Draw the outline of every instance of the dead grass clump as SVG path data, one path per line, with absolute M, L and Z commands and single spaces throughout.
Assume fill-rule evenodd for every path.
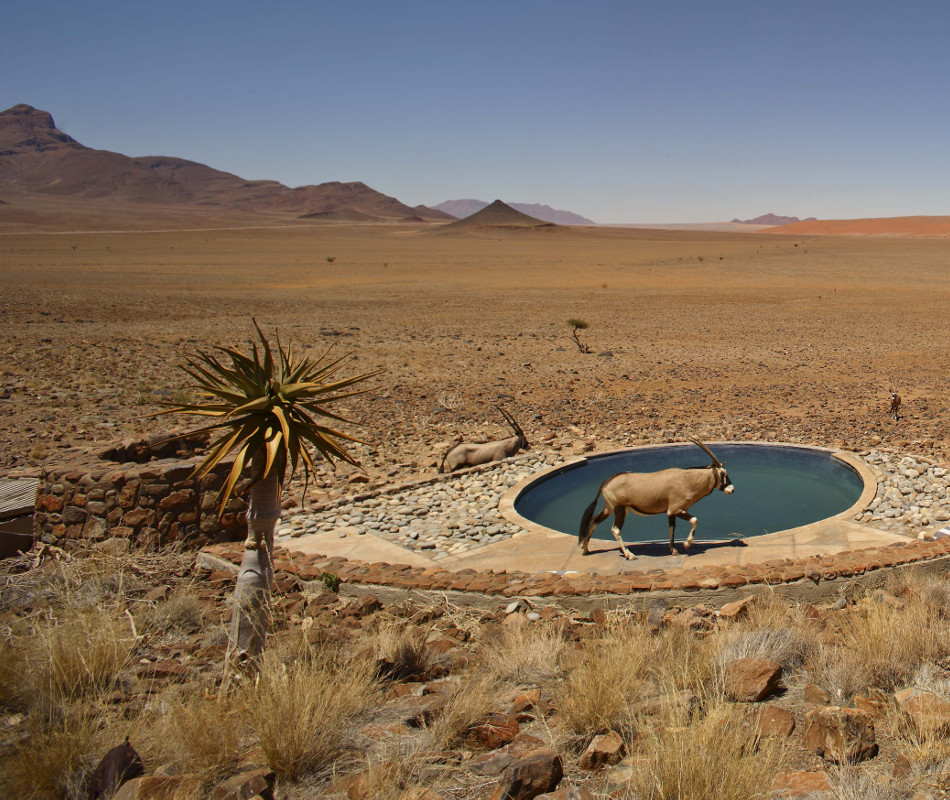
M 697 637 L 694 632 L 683 626 L 675 625 L 662 631 L 649 642 L 648 668 L 655 692 L 689 690 L 701 696 L 706 693 L 714 678 L 715 668 L 712 639 Z
M 908 781 L 897 779 L 888 774 L 876 774 L 851 767 L 843 767 L 832 770 L 830 777 L 832 788 L 829 800 L 904 800 L 912 796 L 913 791 Z
M 610 729 L 621 731 L 631 729 L 630 704 L 637 699 L 648 678 L 647 672 L 652 648 L 649 633 L 644 626 L 626 625 L 614 630 L 608 630 L 603 640 L 586 644 L 576 664 L 571 668 L 564 682 L 557 692 L 556 704 L 561 718 L 569 732 L 585 739 Z
M 516 615 L 513 623 L 502 626 L 499 636 L 483 644 L 480 651 L 480 661 L 485 668 L 491 671 L 501 680 L 520 684 L 531 683 L 543 683 L 555 677 L 560 672 L 560 657 L 565 648 L 565 639 L 556 626 L 530 623 L 522 615 Z
M 67 708 L 54 710 L 47 714 L 38 712 L 29 714 L 22 737 L 0 760 L 0 796 L 24 798 L 30 800 L 70 799 L 84 797 L 83 777 L 92 764 L 91 754 L 97 752 L 103 733 L 101 719 L 88 704 L 72 704 Z
M 313 651 L 299 657 L 291 663 L 285 663 L 272 653 L 265 654 L 256 681 L 245 689 L 244 698 L 262 750 L 269 765 L 279 776 L 292 779 L 326 770 L 351 747 L 356 728 L 354 721 L 372 706 L 377 693 L 372 663 L 355 661 L 344 664 L 328 651 Z
M 153 763 L 173 762 L 184 772 L 197 774 L 204 784 L 208 785 L 231 774 L 236 768 L 243 753 L 243 744 L 248 728 L 246 707 L 240 698 L 229 698 L 223 695 L 207 695 L 198 688 L 183 688 L 166 692 L 157 703 L 158 715 L 143 715 L 131 737 L 145 759 Z
M 718 800 L 747 800 L 766 797 L 770 779 L 782 757 L 781 745 L 774 740 L 756 738 L 745 722 L 742 710 L 724 703 L 709 706 L 706 714 L 684 725 L 672 726 L 643 726 L 644 746 L 639 748 L 638 768 L 632 774 L 629 788 L 639 800 L 707 800 L 714 797 Z
M 196 588 L 189 584 L 182 584 L 172 590 L 166 600 L 160 602 L 145 616 L 148 627 L 166 633 L 178 632 L 188 634 L 201 630 L 205 620 L 205 612 Z
M 927 603 L 919 599 L 910 598 L 900 607 L 881 602 L 866 601 L 850 614 L 849 623 L 840 635 L 841 645 L 853 653 L 858 663 L 865 663 L 871 685 L 890 690 L 907 681 L 922 665 L 939 657 L 944 650 L 948 639 L 947 626 L 933 614 Z
M 479 719 L 495 705 L 499 691 L 497 678 L 486 671 L 475 676 L 470 675 L 464 676 L 446 692 L 444 705 L 414 744 L 416 752 L 423 753 L 448 750 L 458 745 Z
M 44 697 L 55 705 L 82 696 L 100 694 L 113 686 L 131 659 L 134 641 L 128 626 L 119 619 L 112 618 L 101 609 L 65 612 L 59 617 L 49 616 L 32 626 L 31 639 L 25 654 L 27 669 L 25 675 L 26 691 L 36 699 Z
M 431 655 L 426 643 L 429 629 L 415 626 L 404 620 L 390 619 L 382 619 L 369 636 L 369 644 L 373 650 L 376 672 L 379 678 L 397 681 L 414 679 L 421 680 L 427 676 L 431 667 Z
M 867 688 L 872 682 L 872 674 L 862 657 L 849 648 L 836 645 L 822 643 L 811 655 L 805 665 L 805 669 L 811 681 L 831 694 L 836 704 L 844 706 L 856 694 Z

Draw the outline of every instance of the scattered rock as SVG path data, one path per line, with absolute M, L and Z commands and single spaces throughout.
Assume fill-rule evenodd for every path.
M 548 748 L 542 748 L 530 752 L 510 765 L 502 775 L 489 800 L 534 800 L 538 795 L 555 790 L 563 777 L 563 767 L 559 754 Z
M 727 697 L 737 702 L 757 702 L 772 694 L 778 686 L 782 676 L 782 666 L 775 660 L 763 658 L 743 658 L 731 662 L 726 666 L 724 674 L 724 690 Z
M 465 742 L 468 747 L 486 750 L 494 750 L 508 743 L 518 735 L 520 728 L 519 724 L 515 718 L 506 714 L 495 712 L 490 712 L 482 717 L 468 730 Z
M 754 710 L 752 721 L 754 727 L 761 736 L 768 737 L 784 738 L 791 735 L 795 727 L 795 720 L 791 713 L 779 706 L 767 706 Z
M 626 747 L 619 734 L 611 730 L 594 738 L 581 756 L 578 763 L 579 768 L 588 771 L 619 763 L 626 754 Z
M 808 684 L 804 690 L 804 698 L 807 703 L 824 706 L 831 705 L 832 701 L 831 693 L 814 684 Z
M 855 764 L 875 756 L 878 751 L 872 717 L 865 712 L 854 709 L 828 706 L 813 709 L 805 717 L 804 746 L 810 751 L 833 763 L 840 764 Z
M 215 787 L 214 791 L 211 796 L 213 800 L 248 800 L 257 796 L 266 797 L 272 797 L 275 775 L 271 770 L 264 768 L 259 768 L 246 771 L 232 777 Z
M 790 771 L 777 774 L 773 779 L 770 789 L 772 796 L 778 798 L 795 798 L 802 797 L 819 792 L 829 792 L 833 789 L 826 773 L 818 771 Z

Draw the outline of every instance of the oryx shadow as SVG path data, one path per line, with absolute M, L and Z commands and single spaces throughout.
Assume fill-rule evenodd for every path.
M 690 549 L 686 552 L 681 541 L 674 542 L 680 556 L 691 556 L 723 548 L 747 547 L 747 543 L 741 539 L 731 539 L 729 540 L 705 541 L 694 540 Z M 668 542 L 657 542 L 633 543 L 625 542 L 627 548 L 634 556 L 661 557 L 675 557 L 670 551 Z M 619 546 L 606 540 L 591 539 L 589 546 L 591 555 L 603 553 L 615 552 L 622 557 L 622 552 Z M 600 545 L 605 545 L 596 550 L 594 548 L 595 544 Z

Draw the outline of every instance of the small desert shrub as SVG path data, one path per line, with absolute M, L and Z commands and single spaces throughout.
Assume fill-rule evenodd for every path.
M 805 663 L 805 669 L 811 682 L 819 686 L 829 692 L 837 705 L 844 706 L 856 694 L 866 689 L 871 683 L 871 673 L 861 656 L 848 648 L 829 644 L 820 644 Z
M 244 697 L 267 763 L 279 776 L 294 779 L 306 774 L 324 771 L 350 748 L 355 729 L 355 722 L 372 704 L 377 693 L 371 663 L 354 661 L 343 664 L 328 651 L 316 651 L 300 655 L 293 663 L 285 663 L 272 653 L 264 654 L 255 684 L 247 687 Z
M 565 647 L 565 641 L 560 632 L 552 625 L 529 622 L 519 614 L 514 623 L 503 626 L 499 635 L 483 645 L 480 655 L 480 662 L 501 680 L 516 683 L 544 683 L 558 674 L 560 656 Z
M 45 697 L 54 704 L 78 697 L 102 693 L 113 685 L 130 660 L 134 641 L 129 628 L 121 620 L 112 618 L 101 609 L 94 610 L 63 612 L 61 617 L 44 619 L 33 628 L 31 641 L 26 653 L 28 690 L 36 697 Z
M 639 626 L 625 626 L 615 631 L 608 631 L 603 641 L 586 644 L 578 662 L 570 670 L 558 693 L 556 703 L 561 717 L 569 731 L 584 740 L 608 729 L 627 730 L 631 728 L 630 704 L 641 697 L 641 691 L 647 682 L 651 647 L 648 630 Z
M 897 779 L 890 775 L 875 774 L 851 767 L 840 767 L 832 770 L 829 776 L 833 788 L 828 795 L 829 800 L 907 800 L 912 796 L 913 792 L 908 781 Z
M 27 735 L 4 753 L 0 763 L 0 796 L 23 798 L 29 800 L 73 799 L 85 796 L 81 789 L 84 772 L 91 766 L 94 753 L 101 749 L 104 733 L 101 720 L 87 703 L 74 703 L 67 707 L 30 715 L 23 731 Z
M 193 633 L 200 630 L 204 622 L 204 609 L 196 588 L 190 585 L 184 584 L 172 590 L 167 599 L 157 604 L 148 619 L 150 626 L 166 633 L 174 632 Z
M 716 661 L 719 667 L 723 668 L 731 661 L 743 658 L 766 658 L 779 662 L 785 670 L 793 670 L 799 668 L 804 662 L 808 654 L 816 645 L 818 639 L 805 635 L 799 628 L 789 627 L 771 628 L 749 630 L 736 629 L 724 632 L 717 643 Z
M 857 661 L 865 664 L 872 685 L 885 689 L 891 689 L 904 683 L 924 664 L 941 656 L 947 647 L 948 635 L 946 625 L 933 614 L 930 606 L 918 599 L 911 598 L 900 608 L 887 603 L 867 600 L 850 614 L 849 623 L 840 634 L 842 646 L 852 651 Z
M 445 704 L 418 740 L 416 748 L 419 752 L 436 752 L 450 749 L 458 745 L 478 720 L 496 704 L 499 691 L 497 680 L 492 674 L 486 672 L 475 676 L 463 676 L 461 681 L 453 686 L 445 696 Z
M 712 682 L 715 674 L 712 649 L 710 640 L 697 637 L 694 632 L 683 626 L 673 625 L 649 641 L 649 649 L 648 667 L 655 692 L 689 690 L 703 696 Z
M 142 716 L 131 737 L 147 761 L 158 763 L 172 761 L 184 772 L 198 774 L 204 783 L 210 784 L 234 771 L 242 754 L 242 742 L 248 727 L 246 709 L 243 703 L 221 695 L 210 696 L 195 688 L 183 688 L 179 691 L 165 692 L 160 703 L 160 716 Z
M 747 800 L 766 797 L 771 777 L 780 761 L 782 753 L 777 741 L 757 739 L 745 722 L 742 710 L 723 703 L 712 705 L 704 716 L 694 718 L 689 724 L 673 726 L 644 726 L 642 733 L 644 743 L 638 750 L 644 754 L 632 776 L 630 788 L 639 800 L 665 800 L 670 797 L 679 800 Z
M 424 679 L 428 675 L 431 665 L 430 653 L 426 645 L 428 629 L 414 626 L 401 620 L 385 619 L 371 632 L 369 643 L 373 647 L 374 667 L 379 677 L 393 680 Z

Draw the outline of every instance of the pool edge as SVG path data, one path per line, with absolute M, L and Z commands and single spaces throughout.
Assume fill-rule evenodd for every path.
M 562 470 L 567 466 L 587 461 L 591 459 L 639 450 L 681 446 L 686 443 L 673 442 L 641 445 L 595 452 L 588 455 L 570 456 L 560 463 L 529 475 L 510 488 L 499 500 L 498 511 L 503 518 L 521 528 L 523 532 L 562 536 L 572 535 L 539 524 L 520 515 L 515 509 L 515 501 L 525 489 L 547 475 Z M 729 445 L 744 446 L 768 446 L 815 451 L 828 454 L 853 470 L 862 481 L 863 489 L 857 501 L 846 510 L 804 526 L 769 532 L 774 535 L 824 523 L 830 520 L 851 520 L 859 512 L 864 510 L 876 494 L 878 486 L 877 478 L 869 466 L 850 452 L 826 447 L 780 442 L 747 441 L 726 441 L 710 442 L 709 446 Z

